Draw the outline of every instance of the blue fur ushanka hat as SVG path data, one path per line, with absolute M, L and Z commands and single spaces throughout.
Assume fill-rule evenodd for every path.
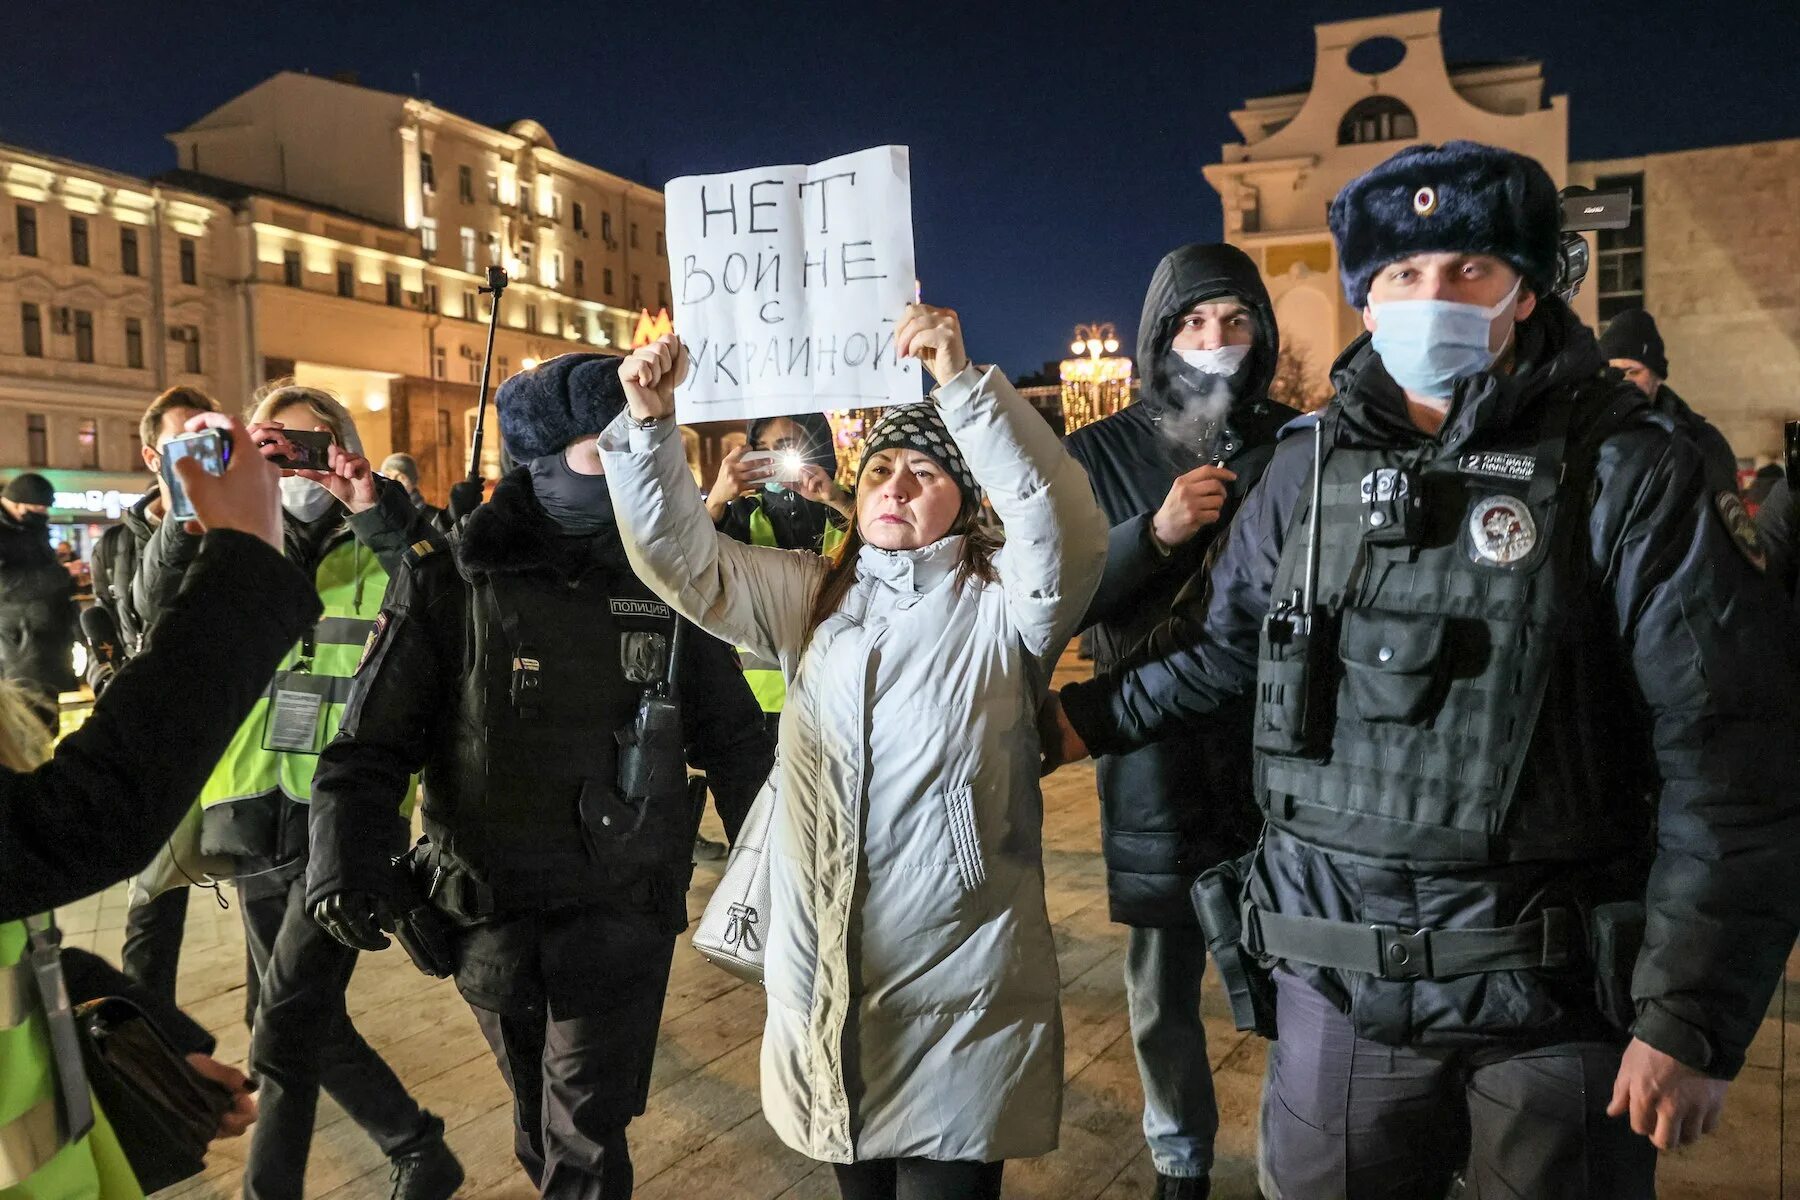
M 1463 139 L 1435 145 L 1410 146 L 1346 184 L 1330 204 L 1328 223 L 1338 248 L 1342 282 L 1347 300 L 1357 309 L 1366 305 L 1370 282 L 1380 268 L 1417 252 L 1455 252 L 1488 254 L 1504 260 L 1521 273 L 1526 286 L 1541 295 L 1553 290 L 1560 258 L 1561 207 L 1554 182 L 1536 160 L 1513 152 Z
M 585 434 L 597 434 L 610 425 L 627 403 L 618 375 L 622 357 L 596 353 L 569 353 L 552 358 L 534 368 L 512 376 L 500 386 L 494 401 L 507 454 L 520 465 L 564 449 L 570 442 Z

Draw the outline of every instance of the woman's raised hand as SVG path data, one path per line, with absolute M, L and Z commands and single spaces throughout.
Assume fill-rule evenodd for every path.
M 900 357 L 917 357 L 937 382 L 942 383 L 957 375 L 970 361 L 965 350 L 959 316 L 954 310 L 914 303 L 906 306 L 902 312 L 896 334 L 896 352 Z
M 657 340 L 634 351 L 620 366 L 619 377 L 627 398 L 632 417 L 640 421 L 648 421 L 670 416 L 674 411 L 673 391 L 685 376 L 688 361 L 683 344 L 675 334 L 665 334 Z

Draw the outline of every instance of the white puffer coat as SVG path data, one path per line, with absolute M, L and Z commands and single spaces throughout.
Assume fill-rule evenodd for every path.
M 1107 529 L 1084 472 L 998 370 L 969 367 L 934 393 L 942 417 L 1006 528 L 995 584 L 952 587 L 960 536 L 911 552 L 860 551 L 856 581 L 839 610 L 807 640 L 808 617 L 826 565 L 817 555 L 742 545 L 713 531 L 668 421 L 646 432 L 623 417 L 600 439 L 615 512 L 637 575 L 704 630 L 782 664 L 791 686 L 780 735 L 780 802 L 771 837 L 771 894 L 765 971 L 769 1002 L 762 1061 L 764 1114 L 788 1146 L 832 1163 L 896 1157 L 991 1161 L 1044 1154 L 1057 1146 L 1063 1066 L 1058 970 L 1044 896 L 1036 718 L 1054 663 L 1088 604 L 1103 569 Z

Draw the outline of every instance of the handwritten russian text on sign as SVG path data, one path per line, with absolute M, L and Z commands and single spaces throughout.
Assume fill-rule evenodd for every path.
M 908 402 L 920 396 L 918 363 L 895 354 L 896 319 L 915 289 L 908 149 L 892 146 L 870 149 L 808 166 L 784 166 L 674 179 L 665 188 L 667 231 L 675 299 L 675 327 L 691 355 L 688 376 L 676 393 L 678 419 L 684 422 L 743 419 Z

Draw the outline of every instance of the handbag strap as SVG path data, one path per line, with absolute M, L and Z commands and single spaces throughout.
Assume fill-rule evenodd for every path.
M 85 1136 L 94 1125 L 94 1110 L 82 1056 L 80 1039 L 62 970 L 60 957 L 61 935 L 49 913 L 25 918 L 28 940 L 26 953 L 47 1024 L 55 1072 L 60 1133 L 65 1144 Z

